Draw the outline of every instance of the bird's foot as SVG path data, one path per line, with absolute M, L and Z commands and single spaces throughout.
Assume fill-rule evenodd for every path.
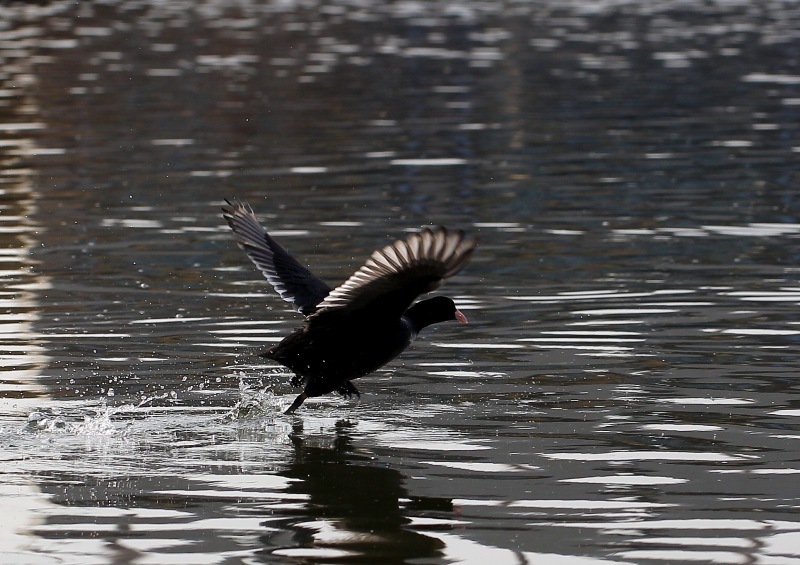
M 296 409 L 300 407 L 308 396 L 305 392 L 298 395 L 292 404 L 284 413 L 284 414 L 288 415 L 293 414 Z
M 345 381 L 340 387 L 335 390 L 344 397 L 351 399 L 354 394 L 360 399 L 360 393 L 357 388 L 353 385 L 351 381 Z

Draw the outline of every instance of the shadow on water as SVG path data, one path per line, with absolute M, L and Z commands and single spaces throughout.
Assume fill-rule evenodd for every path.
M 296 520 L 286 520 L 286 530 L 263 536 L 267 545 L 275 548 L 271 554 L 317 561 L 358 562 L 404 563 L 412 559 L 440 556 L 443 542 L 410 529 L 409 512 L 417 515 L 427 512 L 452 512 L 451 500 L 420 497 L 410 498 L 403 485 L 406 478 L 398 471 L 367 454 L 360 454 L 354 449 L 350 429 L 352 424 L 345 420 L 338 420 L 331 432 L 333 436 L 317 437 L 305 434 L 302 420 L 294 422 L 290 436 L 294 448 L 288 465 L 281 474 L 296 481 L 289 486 L 288 492 L 307 496 L 307 504 Z

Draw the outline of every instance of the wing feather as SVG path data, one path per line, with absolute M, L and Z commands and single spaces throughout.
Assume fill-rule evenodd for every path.
M 238 243 L 248 255 L 251 260 L 285 301 L 290 302 L 297 311 L 307 316 L 314 312 L 318 304 L 330 293 L 330 288 L 297 261 L 269 235 L 259 223 L 252 209 L 247 203 L 236 200 L 230 201 L 226 200 L 228 206 L 222 208 L 223 216 L 235 235 Z
M 455 275 L 467 264 L 477 244 L 477 240 L 464 234 L 462 230 L 448 230 L 442 227 L 423 229 L 374 252 L 361 268 L 337 288 L 333 289 L 317 306 L 318 310 L 311 319 L 340 315 L 389 318 L 400 317 L 418 296 L 438 288 L 445 279 Z

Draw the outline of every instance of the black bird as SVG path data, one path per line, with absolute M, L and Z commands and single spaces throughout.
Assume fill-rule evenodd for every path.
M 424 327 L 447 320 L 468 321 L 450 298 L 439 296 L 411 304 L 418 296 L 438 288 L 444 280 L 457 274 L 468 262 L 477 244 L 476 238 L 467 238 L 462 230 L 452 231 L 443 227 L 425 228 L 372 253 L 366 263 L 341 285 L 332 289 L 299 263 L 269 235 L 259 223 L 250 206 L 243 202 L 226 200 L 228 205 L 222 208 L 223 216 L 233 231 L 239 244 L 283 299 L 306 317 L 305 324 L 260 356 L 275 360 L 295 373 L 291 384 L 305 388 L 284 413 L 291 414 L 308 398 L 322 395 L 335 391 L 347 397 L 360 394 L 351 381 L 376 370 L 401 353 Z

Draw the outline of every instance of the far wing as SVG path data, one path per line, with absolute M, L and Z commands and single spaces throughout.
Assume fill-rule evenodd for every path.
M 228 206 L 222 208 L 223 216 L 235 235 L 238 243 L 283 299 L 291 303 L 297 311 L 307 316 L 317 310 L 318 304 L 331 292 L 329 287 L 298 262 L 269 235 L 259 223 L 249 205 L 238 200 L 226 201 Z

